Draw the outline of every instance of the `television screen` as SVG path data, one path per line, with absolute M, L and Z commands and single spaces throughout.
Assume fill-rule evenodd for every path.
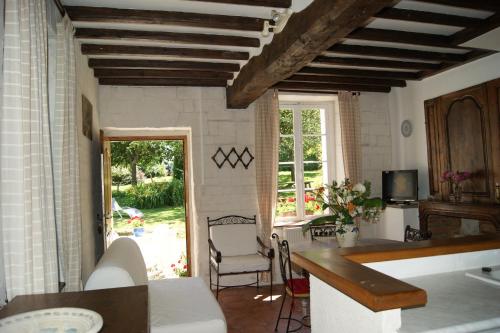
M 382 171 L 382 188 L 383 200 L 386 202 L 395 202 L 418 201 L 418 170 L 393 170 L 391 171 Z

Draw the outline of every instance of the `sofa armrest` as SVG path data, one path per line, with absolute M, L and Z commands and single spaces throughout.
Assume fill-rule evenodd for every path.
M 222 257 L 221 252 L 217 250 L 211 239 L 208 240 L 209 244 L 210 256 L 214 258 L 215 258 L 216 262 L 219 263 L 222 261 Z

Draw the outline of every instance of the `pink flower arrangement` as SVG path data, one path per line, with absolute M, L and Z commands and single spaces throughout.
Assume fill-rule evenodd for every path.
M 135 228 L 143 227 L 144 225 L 144 220 L 141 218 L 137 216 L 134 216 L 134 217 L 128 220 L 127 223 L 132 225 Z
M 469 179 L 473 176 L 470 172 L 466 171 L 459 171 L 457 170 L 456 172 L 450 171 L 448 170 L 443 173 L 441 177 L 441 181 L 444 182 L 450 182 L 455 184 L 459 184 L 464 181 Z

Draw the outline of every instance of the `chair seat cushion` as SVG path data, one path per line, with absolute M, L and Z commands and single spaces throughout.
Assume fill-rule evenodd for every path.
M 223 274 L 226 273 L 241 272 L 264 271 L 269 270 L 270 263 L 268 258 L 258 253 L 249 255 L 229 256 L 222 256 L 222 260 L 219 266 L 219 273 Z M 216 268 L 217 264 L 212 257 L 212 262 Z
M 201 278 L 178 278 L 176 279 L 154 280 L 149 282 L 150 319 L 151 333 L 227 333 L 225 317 L 220 307 L 212 293 Z
M 292 279 L 287 281 L 286 293 L 287 292 L 291 297 L 292 295 L 292 288 L 294 292 L 295 293 L 293 293 L 295 297 L 309 297 L 310 289 L 309 280 L 305 278 L 300 278 L 296 279 Z

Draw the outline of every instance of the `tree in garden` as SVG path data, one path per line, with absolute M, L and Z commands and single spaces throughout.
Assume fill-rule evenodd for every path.
M 121 166 L 129 168 L 131 178 L 131 182 L 134 187 L 137 183 L 137 167 L 144 171 L 150 169 L 155 165 L 160 164 L 168 157 L 168 142 L 159 140 L 157 141 L 122 141 L 112 142 L 111 146 L 112 166 Z
M 167 149 L 167 154 L 166 161 L 173 161 L 173 177 L 176 179 L 183 180 L 184 174 L 184 156 L 183 141 L 177 140 L 174 141 L 170 141 Z
M 117 190 L 119 193 L 120 189 L 120 185 L 125 184 L 130 184 L 131 178 L 129 170 L 125 167 L 121 166 L 113 166 L 111 167 L 112 173 L 112 179 L 113 185 L 117 185 Z

